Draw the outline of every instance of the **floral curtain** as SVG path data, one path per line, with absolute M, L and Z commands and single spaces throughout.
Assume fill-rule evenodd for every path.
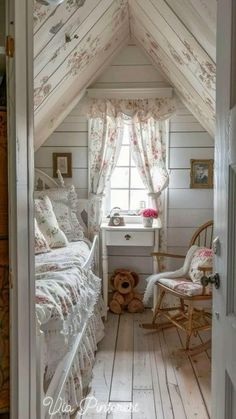
M 130 130 L 131 148 L 132 156 L 141 178 L 148 192 L 148 196 L 151 198 L 152 206 L 158 210 L 159 216 L 161 219 L 163 228 L 161 232 L 161 247 L 163 251 L 165 247 L 166 237 L 164 225 L 166 225 L 164 206 L 165 208 L 165 194 L 161 193 L 168 187 L 169 181 L 169 176 L 166 164 L 166 149 L 167 127 L 167 121 L 162 121 L 149 117 L 148 119 L 140 117 L 140 115 L 135 115 L 130 126 Z
M 114 169 L 120 152 L 123 134 L 123 119 L 118 116 L 116 117 L 105 113 L 98 117 L 89 118 L 89 171 L 90 184 L 89 205 L 89 224 L 88 228 L 90 238 L 99 231 L 102 218 L 102 202 L 104 195 L 104 191 Z
M 116 165 L 120 150 L 122 141 L 125 120 L 130 119 L 132 123 L 130 124 L 131 146 L 133 158 L 146 188 L 153 201 L 153 205 L 158 209 L 160 214 L 165 214 L 161 209 L 160 193 L 168 186 L 169 179 L 165 164 L 165 134 L 166 120 L 175 112 L 175 99 L 171 98 L 159 98 L 157 99 L 119 100 L 115 99 L 110 100 L 100 99 L 89 99 L 85 104 L 86 111 L 89 115 L 89 156 L 90 176 L 89 219 L 89 232 L 90 236 L 99 231 L 99 227 L 102 219 L 102 215 L 101 210 L 105 187 L 110 179 L 112 172 Z
M 158 209 L 158 198 L 163 190 L 168 186 L 169 177 L 166 167 L 166 140 L 165 129 L 166 121 L 158 121 L 151 117 L 145 120 L 141 120 L 135 117 L 132 124 L 130 126 L 130 140 L 132 156 L 141 178 L 152 200 L 153 206 Z
M 138 118 L 143 120 L 152 117 L 157 120 L 165 120 L 169 118 L 175 111 L 176 107 L 175 102 L 175 98 L 165 98 L 149 99 L 111 99 L 107 100 L 105 99 L 97 99 L 87 98 L 83 103 L 83 112 L 87 112 L 90 117 L 96 117 L 100 116 L 102 117 L 106 114 L 115 117 L 124 115 L 132 117 L 136 116 Z

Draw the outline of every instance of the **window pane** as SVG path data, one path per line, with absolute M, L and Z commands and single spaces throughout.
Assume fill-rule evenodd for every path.
M 133 210 L 139 210 L 140 208 L 140 201 L 145 201 L 145 205 L 147 208 L 148 199 L 147 192 L 144 190 L 131 190 L 130 195 L 130 209 Z
M 116 206 L 120 207 L 123 210 L 128 210 L 128 190 L 111 190 L 111 209 Z
M 136 165 L 133 159 L 132 154 L 131 155 L 131 167 L 135 167 Z
M 129 139 L 129 129 L 128 124 L 125 124 L 124 127 L 124 133 L 123 137 L 122 144 L 126 144 L 128 145 L 130 144 Z
M 116 167 L 111 177 L 111 188 L 128 188 L 129 186 L 129 168 L 118 168 Z
M 129 150 L 130 150 L 129 146 L 122 146 L 121 149 L 119 157 L 117 162 L 117 166 L 129 166 Z
M 143 189 L 144 187 L 144 185 L 138 172 L 137 168 L 132 168 L 131 171 L 131 188 L 139 188 Z

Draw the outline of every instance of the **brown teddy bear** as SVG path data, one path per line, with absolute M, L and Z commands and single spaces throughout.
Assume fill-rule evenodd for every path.
M 110 279 L 111 286 L 114 291 L 112 299 L 109 305 L 110 309 L 113 313 L 120 314 L 124 308 L 127 308 L 130 313 L 142 312 L 144 310 L 144 306 L 142 300 L 142 296 L 139 294 L 134 292 L 134 289 L 137 285 L 139 281 L 139 277 L 136 273 L 126 269 L 115 269 L 114 273 Z

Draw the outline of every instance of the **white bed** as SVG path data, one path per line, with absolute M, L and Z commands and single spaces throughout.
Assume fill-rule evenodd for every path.
M 102 318 L 105 314 L 103 302 L 101 296 L 101 279 L 94 273 L 98 271 L 98 237 L 95 236 L 92 244 L 86 239 L 70 243 L 67 247 L 55 249 L 48 253 L 38 254 L 35 258 L 36 280 L 36 314 L 38 323 L 37 344 L 37 371 L 38 375 L 37 379 L 38 415 L 39 419 L 58 418 L 70 418 L 70 412 L 62 412 L 61 403 L 70 407 L 74 410 L 78 408 L 81 401 L 85 394 L 86 388 L 91 377 L 94 356 L 98 342 L 103 338 L 103 325 Z M 41 171 L 36 169 L 35 180 L 36 189 L 43 190 L 58 187 L 64 187 L 63 179 L 59 176 L 59 184 Z M 78 216 L 86 220 L 86 208 L 87 202 L 84 200 L 78 203 Z

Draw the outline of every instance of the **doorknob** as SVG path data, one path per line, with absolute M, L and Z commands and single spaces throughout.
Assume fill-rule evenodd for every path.
M 206 286 L 210 284 L 214 284 L 216 289 L 219 289 L 220 285 L 220 278 L 218 273 L 217 273 L 207 276 L 204 275 L 201 279 L 201 284 L 204 286 Z

